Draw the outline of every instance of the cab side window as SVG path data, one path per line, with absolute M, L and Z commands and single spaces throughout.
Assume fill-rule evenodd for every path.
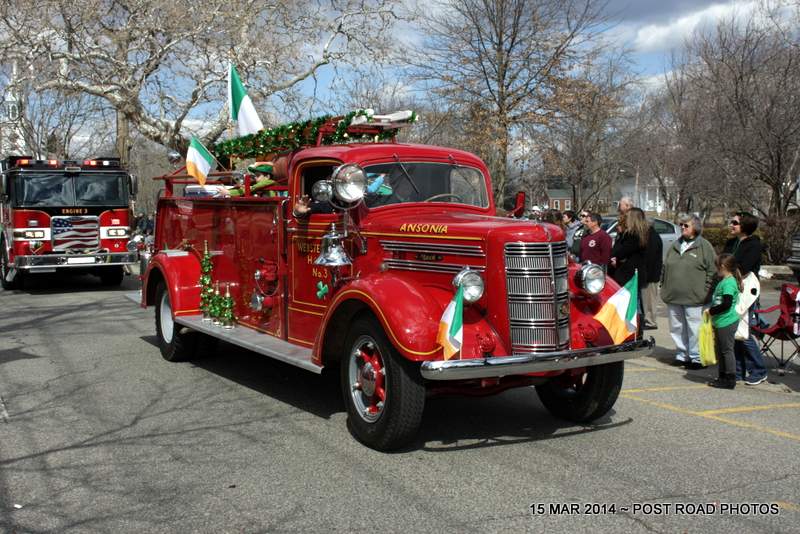
M 328 164 L 324 165 L 316 166 L 311 166 L 304 168 L 302 172 L 301 195 L 311 195 L 312 187 L 317 181 L 330 178 L 335 168 L 335 166 Z

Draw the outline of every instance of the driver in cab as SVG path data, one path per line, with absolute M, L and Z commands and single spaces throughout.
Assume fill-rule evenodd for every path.
M 322 200 L 312 199 L 307 194 L 301 196 L 294 205 L 293 210 L 293 215 L 297 218 L 305 218 L 312 214 L 330 214 L 335 212 L 334 207 L 330 199 Z M 368 196 L 388 196 L 392 194 L 392 188 L 385 182 L 386 178 L 386 174 L 367 174 L 367 181 L 365 193 Z

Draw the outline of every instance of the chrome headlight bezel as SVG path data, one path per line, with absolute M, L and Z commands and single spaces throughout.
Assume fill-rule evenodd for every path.
M 352 203 L 360 201 L 365 195 L 367 184 L 366 174 L 360 166 L 353 164 L 345 164 L 336 169 L 332 177 L 333 187 L 333 192 L 338 200 L 348 203 Z
M 602 292 L 605 286 L 606 280 L 606 273 L 602 266 L 589 262 L 583 264 L 578 272 L 578 279 L 577 281 L 582 290 L 591 295 L 596 295 Z
M 144 237 L 140 234 L 138 234 L 128 241 L 126 245 L 126 249 L 130 252 L 135 252 L 141 248 L 144 242 Z
M 462 296 L 465 302 L 470 304 L 480 300 L 484 293 L 485 289 L 485 284 L 483 278 L 477 271 L 467 268 L 459 272 L 453 279 L 454 288 L 463 287 Z

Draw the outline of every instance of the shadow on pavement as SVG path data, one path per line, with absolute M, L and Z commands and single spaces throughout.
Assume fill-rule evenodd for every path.
M 27 274 L 22 287 L 13 292 L 26 293 L 33 295 L 61 294 L 87 292 L 108 291 L 129 291 L 140 286 L 140 282 L 136 276 L 129 275 L 124 277 L 122 283 L 118 286 L 103 285 L 98 276 L 86 273 L 63 271 L 53 273 Z
M 201 348 L 201 352 L 193 364 L 201 368 L 253 390 L 312 414 L 326 419 L 337 413 L 345 411 L 339 387 L 338 368 L 326 368 L 320 376 L 316 374 L 227 343 L 207 338 L 212 342 Z M 157 341 L 154 335 L 152 344 L 157 345 Z

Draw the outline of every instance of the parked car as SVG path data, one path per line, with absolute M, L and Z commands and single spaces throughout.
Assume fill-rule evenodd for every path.
M 663 256 L 665 256 L 668 249 L 681 235 L 679 226 L 669 221 L 658 218 L 647 218 L 661 238 L 663 245 Z M 601 225 L 602 229 L 606 231 L 612 239 L 612 241 L 616 239 L 617 233 L 618 218 L 615 216 L 603 216 L 603 222 Z M 800 269 L 800 257 L 798 257 L 798 269 Z M 800 251 L 800 243 L 798 243 L 798 251 Z

